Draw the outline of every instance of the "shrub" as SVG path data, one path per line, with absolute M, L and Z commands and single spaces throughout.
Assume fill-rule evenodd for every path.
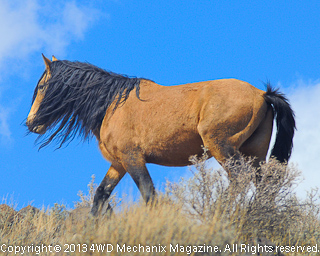
M 319 195 L 317 190 L 311 190 L 306 200 L 297 199 L 294 189 L 301 175 L 294 165 L 283 165 L 273 159 L 261 165 L 259 171 L 252 167 L 252 159 L 246 159 L 242 157 L 237 159 L 229 158 L 223 167 L 233 174 L 231 180 L 224 169 L 213 170 L 208 167 L 206 162 L 207 156 L 205 152 L 199 159 L 193 156 L 191 160 L 194 166 L 191 170 L 194 175 L 189 179 L 182 179 L 177 183 L 167 182 L 166 190 L 164 194 L 159 193 L 157 204 L 148 207 L 141 201 L 128 206 L 124 202 L 119 209 L 116 203 L 119 199 L 111 198 L 116 208 L 113 215 L 94 218 L 89 215 L 95 189 L 94 176 L 88 186 L 89 190 L 88 195 L 79 192 L 80 201 L 75 204 L 75 210 L 68 210 L 62 205 L 57 204 L 51 209 L 39 211 L 27 211 L 23 216 L 12 209 L 0 212 L 3 222 L 0 226 L 0 243 L 15 245 L 60 245 L 63 250 L 70 250 L 64 254 L 56 255 L 81 255 L 85 252 L 90 255 L 106 255 L 106 249 L 114 249 L 107 255 L 141 255 L 142 249 L 146 255 L 230 255 L 230 251 L 225 249 L 232 249 L 232 245 L 243 244 L 250 246 L 258 243 L 269 244 L 274 248 L 278 245 L 302 246 L 320 244 L 320 237 L 319 206 L 318 201 Z M 261 174 L 261 181 L 255 186 L 254 181 L 257 174 Z M 215 245 L 220 250 L 215 253 L 211 252 Z M 206 249 L 204 253 L 195 252 L 201 248 Z M 44 252 L 40 255 L 55 255 L 48 252 Z M 127 251 L 139 248 L 140 252 Z M 159 253 L 162 249 L 166 249 L 166 253 Z M 24 253 L 24 255 L 34 255 L 34 253 Z M 304 253 L 293 253 L 290 255 L 298 255 Z M 146 253 L 152 249 L 153 253 Z M 239 251 L 232 254 L 238 255 Z

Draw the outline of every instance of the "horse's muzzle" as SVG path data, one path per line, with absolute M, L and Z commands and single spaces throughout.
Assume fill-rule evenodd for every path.
M 35 126 L 35 127 L 31 125 L 31 123 L 27 121 L 26 124 L 30 132 L 32 132 L 38 134 L 44 134 L 46 131 L 46 127 L 43 125 Z

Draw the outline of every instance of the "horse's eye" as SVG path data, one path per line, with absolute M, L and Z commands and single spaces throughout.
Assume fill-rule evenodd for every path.
M 45 85 L 43 84 L 39 84 L 38 86 L 38 90 L 41 92 L 43 92 L 45 88 Z

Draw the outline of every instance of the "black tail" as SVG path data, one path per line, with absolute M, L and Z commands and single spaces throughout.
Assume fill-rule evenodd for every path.
M 287 162 L 290 157 L 292 151 L 293 143 L 293 138 L 296 127 L 295 122 L 295 116 L 287 98 L 286 98 L 284 94 L 280 93 L 278 89 L 273 89 L 268 82 L 267 86 L 267 90 L 264 96 L 266 102 L 272 105 L 276 121 L 277 129 L 276 140 L 273 148 L 270 155 L 275 157 L 281 162 Z

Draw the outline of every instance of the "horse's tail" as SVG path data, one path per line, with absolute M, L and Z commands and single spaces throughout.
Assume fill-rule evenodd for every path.
M 264 96 L 266 102 L 272 105 L 276 121 L 277 129 L 276 140 L 273 148 L 271 152 L 271 156 L 273 156 L 281 162 L 287 162 L 289 159 L 292 151 L 293 143 L 293 138 L 296 127 L 295 122 L 295 116 L 287 98 L 277 89 L 273 89 L 268 83 L 267 86 L 267 90 Z

